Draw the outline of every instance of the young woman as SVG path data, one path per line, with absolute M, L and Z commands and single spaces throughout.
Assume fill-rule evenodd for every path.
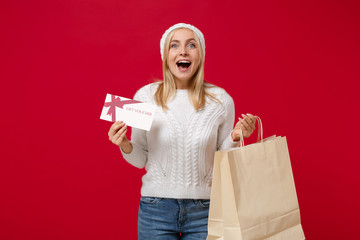
M 156 104 L 157 110 L 151 128 L 148 132 L 133 128 L 130 142 L 126 136 L 127 126 L 122 122 L 117 122 L 112 125 L 108 133 L 110 141 L 119 146 L 124 158 L 131 164 L 139 168 L 145 167 L 147 172 L 142 179 L 141 197 L 138 220 L 138 236 L 140 240 L 147 239 L 185 239 L 206 239 L 212 177 L 212 170 L 215 151 L 235 147 L 242 131 L 244 137 L 249 137 L 255 129 L 255 117 L 250 114 L 241 116 L 234 129 L 234 104 L 232 98 L 222 89 L 204 81 L 205 39 L 200 30 L 191 25 L 180 23 L 169 28 L 163 35 L 160 43 L 161 55 L 163 62 L 163 81 L 158 82 L 144 86 L 136 93 L 134 99 L 145 102 Z

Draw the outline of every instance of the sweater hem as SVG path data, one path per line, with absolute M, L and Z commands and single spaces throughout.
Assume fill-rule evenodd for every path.
M 204 188 L 206 189 L 199 187 L 187 187 L 186 189 L 170 188 L 164 188 L 162 189 L 158 186 L 145 186 L 147 187 L 142 187 L 141 192 L 141 196 L 154 197 L 163 198 L 184 199 L 210 199 L 211 192 L 211 188 L 209 187 Z

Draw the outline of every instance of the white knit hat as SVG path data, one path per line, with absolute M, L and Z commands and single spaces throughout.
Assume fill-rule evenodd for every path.
M 202 48 L 204 57 L 205 57 L 205 41 L 204 36 L 200 30 L 194 26 L 189 24 L 181 23 L 180 23 L 173 25 L 173 26 L 166 30 L 162 37 L 160 41 L 160 47 L 161 57 L 163 61 L 164 48 L 165 42 L 167 37 L 169 33 L 176 29 L 181 28 L 186 28 L 191 30 L 195 33 L 199 40 Z

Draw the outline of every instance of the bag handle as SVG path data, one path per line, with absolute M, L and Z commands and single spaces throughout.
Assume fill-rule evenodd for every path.
M 256 116 L 256 119 L 258 123 L 258 135 L 257 142 L 261 142 L 259 141 L 263 142 L 263 129 L 262 122 L 260 118 L 261 117 Z
M 263 142 L 263 129 L 262 122 L 260 118 L 261 117 L 255 116 L 256 118 L 256 120 L 258 124 L 258 133 L 257 142 Z M 241 147 L 245 146 L 244 139 L 242 131 L 240 131 L 240 147 Z

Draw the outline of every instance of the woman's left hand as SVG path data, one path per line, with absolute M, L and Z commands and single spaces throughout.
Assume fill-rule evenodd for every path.
M 239 141 L 240 139 L 240 131 L 242 131 L 243 137 L 246 138 L 250 137 L 252 133 L 253 133 L 255 129 L 256 117 L 251 114 L 247 114 L 247 115 L 242 114 L 243 119 L 239 117 L 239 121 L 236 124 L 233 130 L 232 137 L 234 141 Z

